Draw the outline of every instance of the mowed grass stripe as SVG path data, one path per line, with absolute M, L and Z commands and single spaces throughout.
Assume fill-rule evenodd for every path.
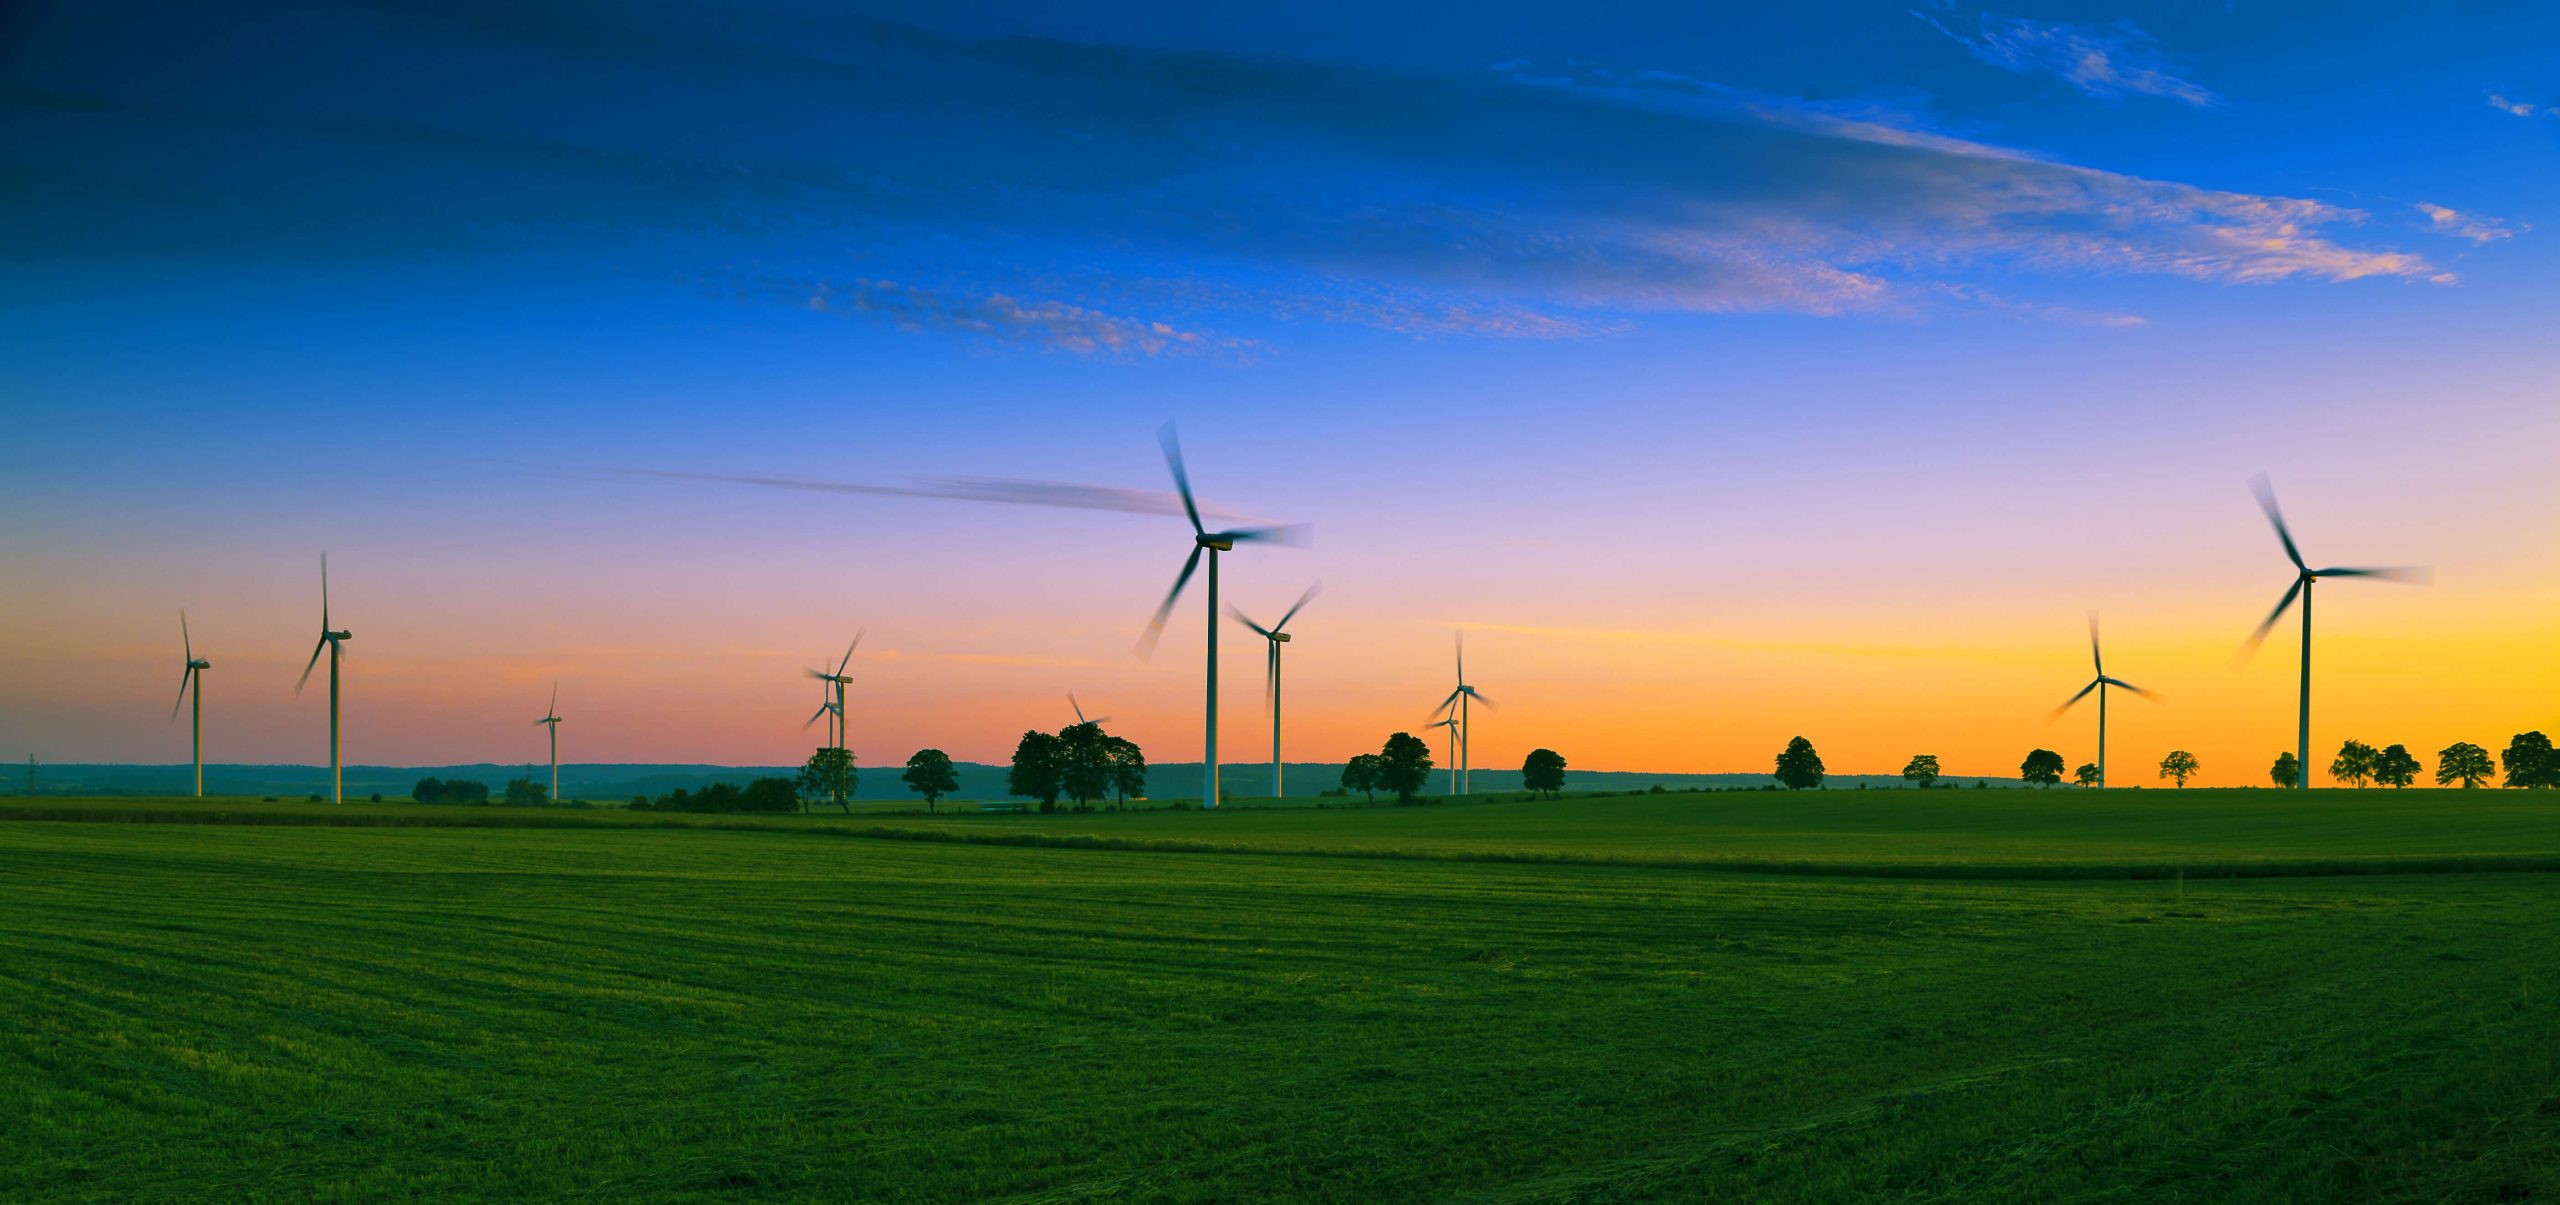
M 1141 855 L 800 839 L 789 833 L 260 828 L 0 825 L 0 1108 L 0 1197 L 510 1196 L 669 1199 L 750 1195 L 891 1199 L 1819 1199 L 2340 1199 L 2559 1191 L 2556 905 L 2540 879 L 2441 877 L 2173 885 L 1946 883 L 1739 878 L 1621 868 Z

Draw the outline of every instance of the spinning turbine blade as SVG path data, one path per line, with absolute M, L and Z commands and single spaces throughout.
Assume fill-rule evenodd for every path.
M 1214 533 L 1214 537 L 1234 543 L 1268 543 L 1299 547 L 1307 545 L 1311 539 L 1311 527 L 1306 524 L 1283 524 L 1279 525 L 1238 528 Z
M 2293 604 L 2304 588 L 2304 581 L 2298 577 L 2276 606 L 2242 646 L 2244 654 L 2258 647 Z
M 1140 642 L 1140 656 L 1150 657 L 1163 628 L 1186 585 L 1196 571 L 1205 550 L 1202 546 L 1196 544 L 1168 593 L 1151 619 Z
M 1273 633 L 1284 630 L 1291 619 L 1314 597 L 1321 591 L 1323 584 L 1319 581 L 1310 585 L 1274 626 Z
M 1244 626 L 1267 639 L 1275 634 L 1276 629 L 1263 627 L 1252 620 L 1236 606 L 1230 605 L 1227 609 L 1231 617 Z
M 170 718 L 173 722 L 184 704 L 188 687 L 195 673 L 194 668 L 191 661 L 182 674 L 181 688 L 177 696 L 177 700 L 173 705 Z
M 2049 713 L 2048 721 L 2058 718 L 2079 701 L 2096 690 L 2104 679 L 2094 679 L 2069 699 Z
M 1186 514 L 1196 534 L 1207 535 L 1188 479 L 1175 424 L 1168 422 L 1159 431 L 1159 440 Z
M 2102 677 L 2099 681 L 2114 687 L 2131 692 L 2140 697 L 2150 700 L 2157 700 L 2156 693 L 2121 680 L 2110 677 Z
M 2093 610 L 2089 613 L 2088 620 L 2094 671 L 2103 677 L 2103 668 L 2100 650 L 2098 614 Z
M 191 634 L 189 633 L 185 614 L 182 609 L 182 642 L 184 646 L 186 658 L 189 662 L 193 662 L 191 643 Z
M 296 692 L 300 693 L 314 669 L 322 651 L 328 648 L 330 643 L 325 634 L 315 646 L 315 650 L 311 658 L 297 683 Z
M 2399 583 L 2426 585 L 2432 583 L 2432 569 L 2425 567 L 2388 567 L 2366 568 L 2337 567 L 2314 570 L 2314 577 L 2368 578 Z
M 834 705 L 830 702 L 822 705 L 808 720 L 804 721 L 803 730 L 805 731 L 821 718 L 830 714 Z
M 2283 518 L 2268 477 L 2262 473 L 2251 479 L 2252 489 L 2279 537 L 2286 555 L 2299 570 L 2309 571 Z
M 328 600 L 326 552 L 321 555 L 321 572 L 323 591 L 323 630 L 329 629 L 329 604 Z
M 1454 707 L 1463 694 L 1467 693 L 1461 688 L 1452 691 L 1448 697 L 1429 714 L 1438 716 Z
M 837 676 L 842 676 L 854 652 L 867 630 L 858 630 L 856 636 L 849 645 L 837 671 Z
M 1474 689 L 1470 687 L 1463 691 L 1475 703 L 1497 711 L 1499 707 L 1490 699 Z

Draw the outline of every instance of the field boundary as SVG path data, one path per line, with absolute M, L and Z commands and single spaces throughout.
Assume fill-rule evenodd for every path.
M 1284 847 L 1201 840 L 1014 831 L 986 832 L 880 824 L 810 823 L 708 815 L 599 813 L 546 809 L 475 809 L 470 812 L 390 810 L 301 811 L 0 804 L 0 823 L 96 823 L 375 828 L 499 828 L 605 831 L 638 830 L 702 830 L 987 846 L 1112 852 L 1544 866 L 1574 866 L 1774 876 L 1992 881 L 2156 880 L 2560 872 L 2560 853 L 2511 853 L 2408 856 L 2278 858 L 2255 860 L 2052 862 L 1868 862 L 1738 857 L 1631 857 L 1566 851 L 1373 847 Z

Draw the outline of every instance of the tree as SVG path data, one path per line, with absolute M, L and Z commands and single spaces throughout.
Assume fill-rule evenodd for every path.
M 2346 782 L 2358 788 L 2363 788 L 2374 775 L 2378 754 L 2371 746 L 2351 738 L 2343 743 L 2329 770 L 2334 780 Z
M 430 804 L 442 801 L 444 783 L 431 776 L 420 780 L 413 786 L 412 797 L 414 801 L 423 804 Z
M 1061 789 L 1061 765 L 1063 753 L 1059 737 L 1034 730 L 1025 732 L 1013 755 L 1007 786 L 1008 794 L 1040 799 L 1042 812 L 1053 812 Z
M 2279 754 L 2270 768 L 2270 780 L 2280 788 L 2291 789 L 2301 781 L 2301 768 L 2298 760 L 2293 752 L 2287 751 Z
M 2515 735 L 2502 755 L 2507 787 L 2532 788 L 2560 786 L 2560 758 L 2555 758 L 2552 743 L 2548 737 L 2537 730 Z
M 2084 788 L 2090 788 L 2102 785 L 2102 773 L 2096 763 L 2084 763 L 2073 771 L 2075 783 Z
M 918 751 L 908 759 L 902 780 L 910 791 L 924 795 L 931 813 L 939 798 L 956 790 L 958 786 L 956 771 L 949 756 L 939 749 L 927 748 Z
M 1423 786 L 1433 765 L 1428 744 L 1406 732 L 1396 732 L 1387 739 L 1378 758 L 1377 787 L 1395 792 L 1399 804 L 1409 805 L 1415 802 L 1415 795 Z
M 1825 768 L 1814 746 L 1805 738 L 1799 735 L 1793 738 L 1775 761 L 1773 775 L 1790 790 L 1817 788 L 1825 777 Z
M 782 813 L 794 811 L 800 806 L 800 788 L 796 780 L 777 776 L 766 776 L 755 779 L 737 794 L 734 806 L 736 811 Z
M 1074 800 L 1078 811 L 1089 810 L 1089 802 L 1109 793 L 1111 786 L 1111 763 L 1109 739 L 1098 722 L 1086 721 L 1063 728 L 1058 735 L 1059 763 L 1059 782 L 1062 793 Z
M 2399 788 L 2408 788 L 2423 768 L 2403 744 L 2394 743 L 2383 749 L 2377 756 L 2373 769 L 2374 780 L 2379 784 Z
M 2187 779 L 2199 772 L 2200 763 L 2194 755 L 2184 750 L 2173 750 L 2163 758 L 2159 765 L 2159 776 L 2165 778 L 2174 778 L 2178 788 L 2182 789 Z
M 1545 794 L 1550 798 L 1563 788 L 1567 761 L 1551 749 L 1539 748 L 1531 751 L 1526 757 L 1522 770 L 1523 785 L 1528 790 Z
M 2020 768 L 2021 776 L 2024 781 L 2049 787 L 2060 782 L 2066 765 L 2061 756 L 2053 751 L 2039 748 L 2032 751 L 2022 762 Z
M 2468 742 L 2458 742 L 2440 751 L 2435 780 L 2440 786 L 2450 786 L 2457 782 L 2467 789 L 2476 788 L 2494 776 L 2495 766 L 2486 749 Z
M 1115 807 L 1133 798 L 1142 799 L 1146 797 L 1148 767 L 1141 748 L 1135 742 L 1115 736 L 1108 741 L 1110 785 L 1115 795 Z
M 508 806 L 541 806 L 548 801 L 548 789 L 544 784 L 534 781 L 528 776 L 509 781 L 506 785 L 504 799 Z
M 1921 754 L 1911 758 L 1901 772 L 1901 777 L 1922 789 L 1929 789 L 1942 774 L 1937 755 Z
M 853 792 L 857 774 L 853 758 L 848 750 L 828 746 L 816 749 L 800 771 L 795 784 L 798 799 L 809 802 L 828 801 L 836 803 L 849 815 L 849 800 Z
M 1344 768 L 1341 783 L 1345 791 L 1359 791 L 1367 798 L 1373 800 L 1375 790 L 1381 785 L 1379 777 L 1383 769 L 1380 757 L 1376 754 L 1358 754 L 1349 759 Z

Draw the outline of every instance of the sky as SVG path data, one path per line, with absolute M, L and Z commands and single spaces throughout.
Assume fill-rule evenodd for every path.
M 183 762 L 180 611 L 203 658 L 208 761 L 324 763 L 326 691 L 293 689 L 317 634 L 320 554 L 347 643 L 345 757 L 363 765 L 539 760 L 555 682 L 564 761 L 798 763 L 815 743 L 811 680 L 861 630 L 848 718 L 859 763 L 894 767 L 920 746 L 1000 761 L 1023 730 L 1067 723 L 1069 691 L 1164 763 L 1200 757 L 1205 597 L 1194 581 L 1150 658 L 1135 644 L 1190 548 L 1156 436 L 1174 421 L 1204 504 L 1236 521 L 1306 523 L 1304 546 L 1246 546 L 1222 559 L 1222 598 L 1265 622 L 1320 580 L 1285 655 L 1289 759 L 1337 761 L 1429 720 L 1466 631 L 1477 765 L 1511 767 L 1543 745 L 1585 770 L 1760 771 L 1799 733 L 1839 772 L 1890 773 L 1925 752 L 1959 776 L 2010 776 L 2031 747 L 2094 758 L 2095 715 L 2048 713 L 2089 679 L 2088 613 L 2103 613 L 2108 672 L 2158 693 L 2111 708 L 2114 781 L 2141 785 L 2170 748 L 2194 752 L 2205 784 L 2254 784 L 2294 737 L 2298 628 L 2239 654 L 2293 573 L 2247 485 L 2266 472 L 2313 564 L 2431 566 L 2429 587 L 2339 580 L 2316 588 L 2314 761 L 2350 737 L 2419 751 L 2559 727 L 2560 347 L 2560 10 L 2536 3 L 1880 5 L 902 4 L 35 2 L 0 17 L 0 752 L 48 761 Z M 1222 761 L 1268 757 L 1259 640 L 1221 621 Z M 1108 510 L 988 502 L 1027 481 L 1078 484 Z

